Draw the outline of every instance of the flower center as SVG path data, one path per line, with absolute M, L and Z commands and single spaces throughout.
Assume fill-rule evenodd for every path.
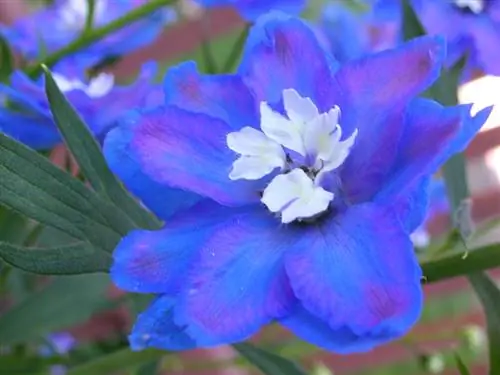
M 454 0 L 455 5 L 459 8 L 464 11 L 469 12 L 476 14 L 479 14 L 483 12 L 485 7 L 485 1 L 483 0 Z
M 65 28 L 73 30 L 80 30 L 84 28 L 89 9 L 87 0 L 68 0 L 60 7 L 59 12 L 60 18 Z M 98 23 L 104 13 L 107 4 L 107 0 L 96 0 L 94 8 L 94 19 L 95 23 Z
M 233 180 L 243 179 L 250 180 L 259 180 L 279 169 L 279 173 L 275 175 L 263 192 L 261 200 L 271 212 L 279 214 L 283 223 L 289 223 L 293 221 L 311 219 L 326 211 L 334 197 L 334 193 L 329 191 L 326 183 L 328 175 L 342 165 L 348 156 L 357 134 L 357 129 L 346 139 L 342 141 L 342 130 L 339 124 L 340 110 L 336 105 L 326 113 L 319 113 L 318 109 L 311 99 L 302 97 L 293 89 L 283 90 L 283 100 L 286 116 L 274 111 L 265 101 L 260 104 L 261 130 L 251 127 L 244 127 L 240 131 L 227 134 L 227 146 L 241 156 L 233 163 L 229 178 Z
M 80 90 L 84 92 L 91 98 L 99 98 L 104 96 L 108 94 L 112 89 L 114 85 L 114 75 L 106 73 L 101 73 L 95 77 L 90 80 L 88 84 L 85 83 L 77 79 L 69 79 L 62 75 L 53 72 L 53 77 L 56 83 L 59 88 L 63 93 L 67 93 L 76 90 Z

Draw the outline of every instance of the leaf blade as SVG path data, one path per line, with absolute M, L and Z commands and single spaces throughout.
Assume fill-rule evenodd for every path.
M 111 264 L 111 257 L 106 253 L 93 249 L 90 244 L 83 242 L 57 247 L 36 249 L 13 245 L 8 243 L 0 242 L 0 257 L 3 261 L 12 266 L 27 272 L 45 275 L 70 275 L 101 272 L 107 272 Z

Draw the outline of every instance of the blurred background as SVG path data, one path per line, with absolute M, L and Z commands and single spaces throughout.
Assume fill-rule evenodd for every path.
M 138 311 L 145 301 L 124 295 L 110 285 L 107 276 L 80 276 L 69 279 L 62 277 L 51 282 L 46 278 L 26 274 L 21 271 L 3 267 L 0 272 L 0 375 L 37 374 L 40 367 L 50 367 L 53 374 L 64 374 L 64 367 L 53 364 L 81 363 L 80 372 L 71 371 L 69 375 L 90 374 L 151 374 L 156 373 L 195 375 L 229 374 L 234 375 L 254 373 L 241 362 L 230 347 L 163 356 L 160 361 L 159 352 L 151 351 L 133 357 L 126 350 L 126 336 L 132 320 L 129 311 Z M 426 287 L 426 305 L 421 321 L 404 339 L 365 354 L 342 356 L 325 353 L 294 338 L 276 327 L 267 327 L 256 340 L 261 346 L 301 362 L 315 375 L 369 375 L 458 374 L 452 355 L 457 349 L 473 375 L 486 375 L 484 318 L 477 300 L 465 279 L 456 278 Z M 182 0 L 176 9 L 177 17 L 154 43 L 127 56 L 108 68 L 123 82 L 134 77 L 144 62 L 153 59 L 161 64 L 159 79 L 168 67 L 182 60 L 196 60 L 203 67 L 203 44 L 209 41 L 217 64 L 223 64 L 244 27 L 244 21 L 231 9 L 204 10 L 189 0 Z M 500 215 L 500 112 L 498 108 L 466 152 L 468 177 L 473 199 L 473 218 L 477 226 Z M 477 110 L 500 101 L 500 77 L 484 76 L 461 86 L 459 96 L 462 103 L 474 102 Z M 0 22 L 8 24 L 44 3 L 36 1 L 0 0 Z M 19 233 L 16 227 L 22 219 L 4 209 L 0 214 L 0 239 L 14 241 Z M 427 228 L 434 238 L 438 238 L 450 228 L 450 218 L 443 214 L 432 219 Z M 37 245 L 57 244 L 62 234 L 52 229 L 45 229 L 37 241 Z M 500 241 L 500 227 L 475 240 L 474 245 L 483 245 Z M 325 1 L 312 1 L 306 16 L 312 18 L 317 17 Z M 102 366 L 95 366 L 95 358 L 109 358 Z M 25 314 L 25 324 L 19 325 L 19 320 L 19 314 Z M 2 342 L 2 337 L 14 337 L 12 343 Z M 500 271 L 491 273 L 498 281 Z M 94 367 L 84 367 L 90 360 Z

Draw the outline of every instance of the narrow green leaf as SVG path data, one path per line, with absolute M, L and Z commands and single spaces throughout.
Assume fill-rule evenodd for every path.
M 12 266 L 32 273 L 48 275 L 70 275 L 100 272 L 108 272 L 111 264 L 111 259 L 110 255 L 104 252 L 96 250 L 88 243 L 82 242 L 64 246 L 49 248 L 29 248 L 17 246 L 6 243 L 0 242 L 0 258 L 5 262 Z
M 409 40 L 426 34 L 425 29 L 420 21 L 413 8 L 410 0 L 403 0 L 403 11 L 402 15 L 403 19 L 403 34 L 404 40 Z
M 47 374 L 51 373 L 48 371 L 51 365 L 60 363 L 64 360 L 59 357 L 46 358 L 14 354 L 4 355 L 0 356 L 0 374 L 11 375 L 30 375 L 43 373 Z
M 223 73 L 230 73 L 234 71 L 241 57 L 242 52 L 247 39 L 250 28 L 250 24 L 246 24 L 240 34 L 224 64 L 221 71 Z
M 139 366 L 158 359 L 167 354 L 167 352 L 158 350 L 151 349 L 138 352 L 133 352 L 128 349 L 123 349 L 113 353 L 107 354 L 83 364 L 77 366 L 68 370 L 67 375 L 108 375 L 119 371 L 123 371 L 137 368 Z
M 87 13 L 85 22 L 84 33 L 88 33 L 92 29 L 94 21 L 95 9 L 96 5 L 95 0 L 87 0 Z
M 74 109 L 61 92 L 49 71 L 45 68 L 46 90 L 47 95 L 55 121 L 68 147 L 77 161 L 84 174 L 98 194 L 112 201 L 116 206 L 123 210 L 138 227 L 154 229 L 159 227 L 159 223 L 154 216 L 145 210 L 125 189 L 108 167 L 98 144 L 84 123 Z
M 207 74 L 214 74 L 218 72 L 218 68 L 213 55 L 211 46 L 209 42 L 207 40 L 203 39 L 201 45 L 201 52 L 203 59 L 203 63 L 204 69 Z
M 42 337 L 48 333 L 64 329 L 87 319 L 101 308 L 106 300 L 105 296 L 110 284 L 108 275 L 80 275 L 78 276 L 62 276 L 57 278 L 49 285 L 40 291 L 32 294 L 3 314 L 0 318 L 0 342 L 4 345 L 11 345 L 24 342 Z
M 471 375 L 470 372 L 458 353 L 455 352 L 454 355 L 454 359 L 457 367 L 461 375 Z
M 266 351 L 248 343 L 240 343 L 232 345 L 240 354 L 261 371 L 264 375 L 304 375 L 307 373 L 293 362 L 278 355 Z
M 0 82 L 7 82 L 13 70 L 13 57 L 9 46 L 7 42 L 4 38 L 0 36 Z
M 122 212 L 109 202 L 100 198 L 79 181 L 56 167 L 49 161 L 39 154 L 5 135 L 0 133 L 0 203 L 41 223 L 58 229 L 77 239 L 87 240 L 96 247 L 111 252 L 121 237 L 135 226 L 125 217 Z
M 485 274 L 481 273 L 469 274 L 469 280 L 481 302 L 486 316 L 487 331 L 489 351 L 489 375 L 496 375 L 500 374 L 500 291 L 493 281 Z
M 450 253 L 438 258 L 422 262 L 421 265 L 426 282 L 434 282 L 470 273 L 482 271 L 500 266 L 500 244 L 494 244 L 471 250 L 466 253 L 463 252 L 450 254 Z

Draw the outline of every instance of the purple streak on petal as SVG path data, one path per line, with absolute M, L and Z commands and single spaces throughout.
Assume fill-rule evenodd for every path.
M 114 261 L 110 272 L 115 284 L 122 289 L 133 292 L 146 293 L 177 293 L 185 284 L 185 278 L 198 252 L 218 227 L 225 217 L 230 215 L 230 210 L 222 208 L 213 202 L 207 201 L 174 216 L 162 230 L 156 231 L 137 230 L 130 233 L 120 241 L 113 254 Z
M 199 248 L 199 254 L 187 277 L 185 289 L 177 301 L 175 315 L 176 324 L 186 325 L 186 333 L 195 339 L 200 346 L 210 346 L 244 340 L 254 334 L 261 326 L 287 314 L 295 302 L 283 265 L 283 254 L 293 242 L 298 241 L 297 237 L 268 213 L 260 207 L 234 210 L 221 219 L 209 238 Z
M 156 298 L 143 313 L 139 315 L 134 325 L 132 332 L 129 336 L 130 345 L 132 350 L 136 351 L 145 349 L 150 347 L 167 350 L 186 350 L 196 348 L 196 342 L 185 333 L 185 328 L 175 324 L 173 320 L 173 309 L 175 302 L 174 298 L 163 295 Z
M 439 74 L 445 53 L 445 46 L 442 38 L 423 37 L 404 44 L 398 48 L 382 52 L 344 65 L 335 76 L 338 104 L 342 111 L 341 125 L 344 133 L 349 135 L 358 128 L 358 136 L 349 157 L 343 167 L 341 178 L 347 195 L 352 202 L 361 202 L 370 199 L 381 186 L 395 159 L 400 138 L 403 131 L 403 110 L 410 101 L 433 83 Z
M 327 323 L 331 328 L 340 330 L 348 329 L 361 341 L 365 338 L 372 340 L 389 332 L 393 333 L 393 338 L 403 334 L 415 323 L 419 316 L 422 304 L 422 292 L 420 284 L 421 271 L 413 251 L 413 245 L 393 211 L 386 207 L 365 204 L 351 207 L 345 212 L 329 219 L 310 231 L 304 232 L 299 243 L 288 250 L 285 262 L 287 271 L 294 293 L 308 311 Z
M 104 151 L 115 159 L 126 163 L 125 168 L 135 168 L 139 164 L 141 172 L 153 180 L 168 187 L 181 189 L 210 198 L 227 205 L 239 205 L 259 202 L 258 192 L 266 181 L 231 181 L 228 176 L 232 165 L 237 156 L 226 146 L 226 136 L 232 129 L 222 121 L 204 115 L 187 112 L 178 108 L 171 106 L 128 115 L 127 121 L 110 131 L 105 141 Z
M 259 126 L 258 106 L 249 90 L 238 75 L 202 75 L 197 71 L 196 62 L 189 61 L 168 69 L 164 82 L 165 102 L 193 112 L 205 114 L 223 120 L 236 130 L 246 126 Z
M 250 32 L 244 52 L 239 71 L 247 84 L 253 91 L 257 102 L 266 101 L 272 103 L 281 102 L 283 89 L 295 88 L 303 97 L 310 97 L 321 111 L 328 111 L 336 104 L 332 92 L 331 76 L 337 65 L 333 59 L 320 45 L 313 30 L 298 18 L 294 18 L 277 12 L 273 12 L 260 18 Z

